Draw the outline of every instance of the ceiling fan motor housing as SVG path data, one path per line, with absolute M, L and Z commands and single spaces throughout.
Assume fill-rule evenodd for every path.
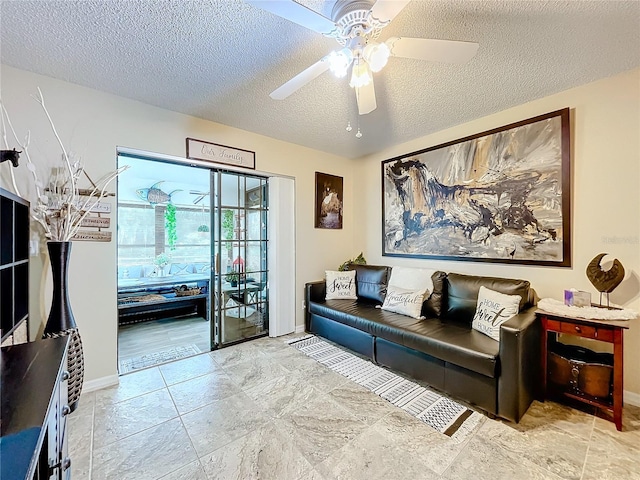
M 357 37 L 364 37 L 366 43 L 370 40 L 377 38 L 382 30 L 389 22 L 381 22 L 371 16 L 371 9 L 375 2 L 372 0 L 339 0 L 335 3 L 332 13 L 332 19 L 340 28 L 338 31 L 332 34 L 341 45 L 346 46 L 353 39 Z

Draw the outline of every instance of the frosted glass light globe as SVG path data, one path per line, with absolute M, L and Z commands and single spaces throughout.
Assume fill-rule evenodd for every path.
M 389 47 L 383 43 L 369 43 L 364 49 L 363 56 L 369 65 L 372 72 L 379 72 L 387 64 L 390 53 Z

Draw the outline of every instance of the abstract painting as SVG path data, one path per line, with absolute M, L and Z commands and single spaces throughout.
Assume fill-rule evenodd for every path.
M 343 209 L 343 178 L 338 176 L 317 172 L 315 173 L 315 228 L 332 229 L 342 229 Z
M 567 108 L 402 156 L 382 162 L 383 204 L 383 255 L 409 257 L 571 267 L 570 206 L 570 155 L 569 112 Z

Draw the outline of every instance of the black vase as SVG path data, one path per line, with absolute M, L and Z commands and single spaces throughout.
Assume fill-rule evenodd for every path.
M 68 268 L 72 243 L 51 241 L 47 243 L 52 272 L 53 288 L 53 294 L 50 313 L 44 331 L 43 338 L 55 338 L 65 336 L 71 336 L 67 358 L 67 370 L 69 374 L 68 383 L 68 401 L 71 412 L 76 409 L 80 397 L 84 374 L 84 360 L 81 339 L 69 301 L 68 288 Z

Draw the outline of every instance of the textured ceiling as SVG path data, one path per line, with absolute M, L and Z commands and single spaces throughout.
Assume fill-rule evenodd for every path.
M 392 58 L 382 72 L 374 74 L 378 109 L 359 119 L 364 136 L 359 139 L 344 130 L 348 120 L 355 125 L 357 118 L 355 96 L 346 79 L 337 79 L 327 72 L 283 101 L 271 100 L 269 93 L 338 46 L 335 41 L 249 5 L 240 0 L 180 1 L 95 1 L 1 1 L 0 51 L 2 63 L 176 111 L 339 155 L 354 158 L 544 96 L 640 66 L 640 1 L 412 1 L 382 33 L 380 39 L 400 36 L 472 41 L 481 44 L 477 56 L 464 66 Z M 300 2 L 329 17 L 334 1 L 308 0 Z

